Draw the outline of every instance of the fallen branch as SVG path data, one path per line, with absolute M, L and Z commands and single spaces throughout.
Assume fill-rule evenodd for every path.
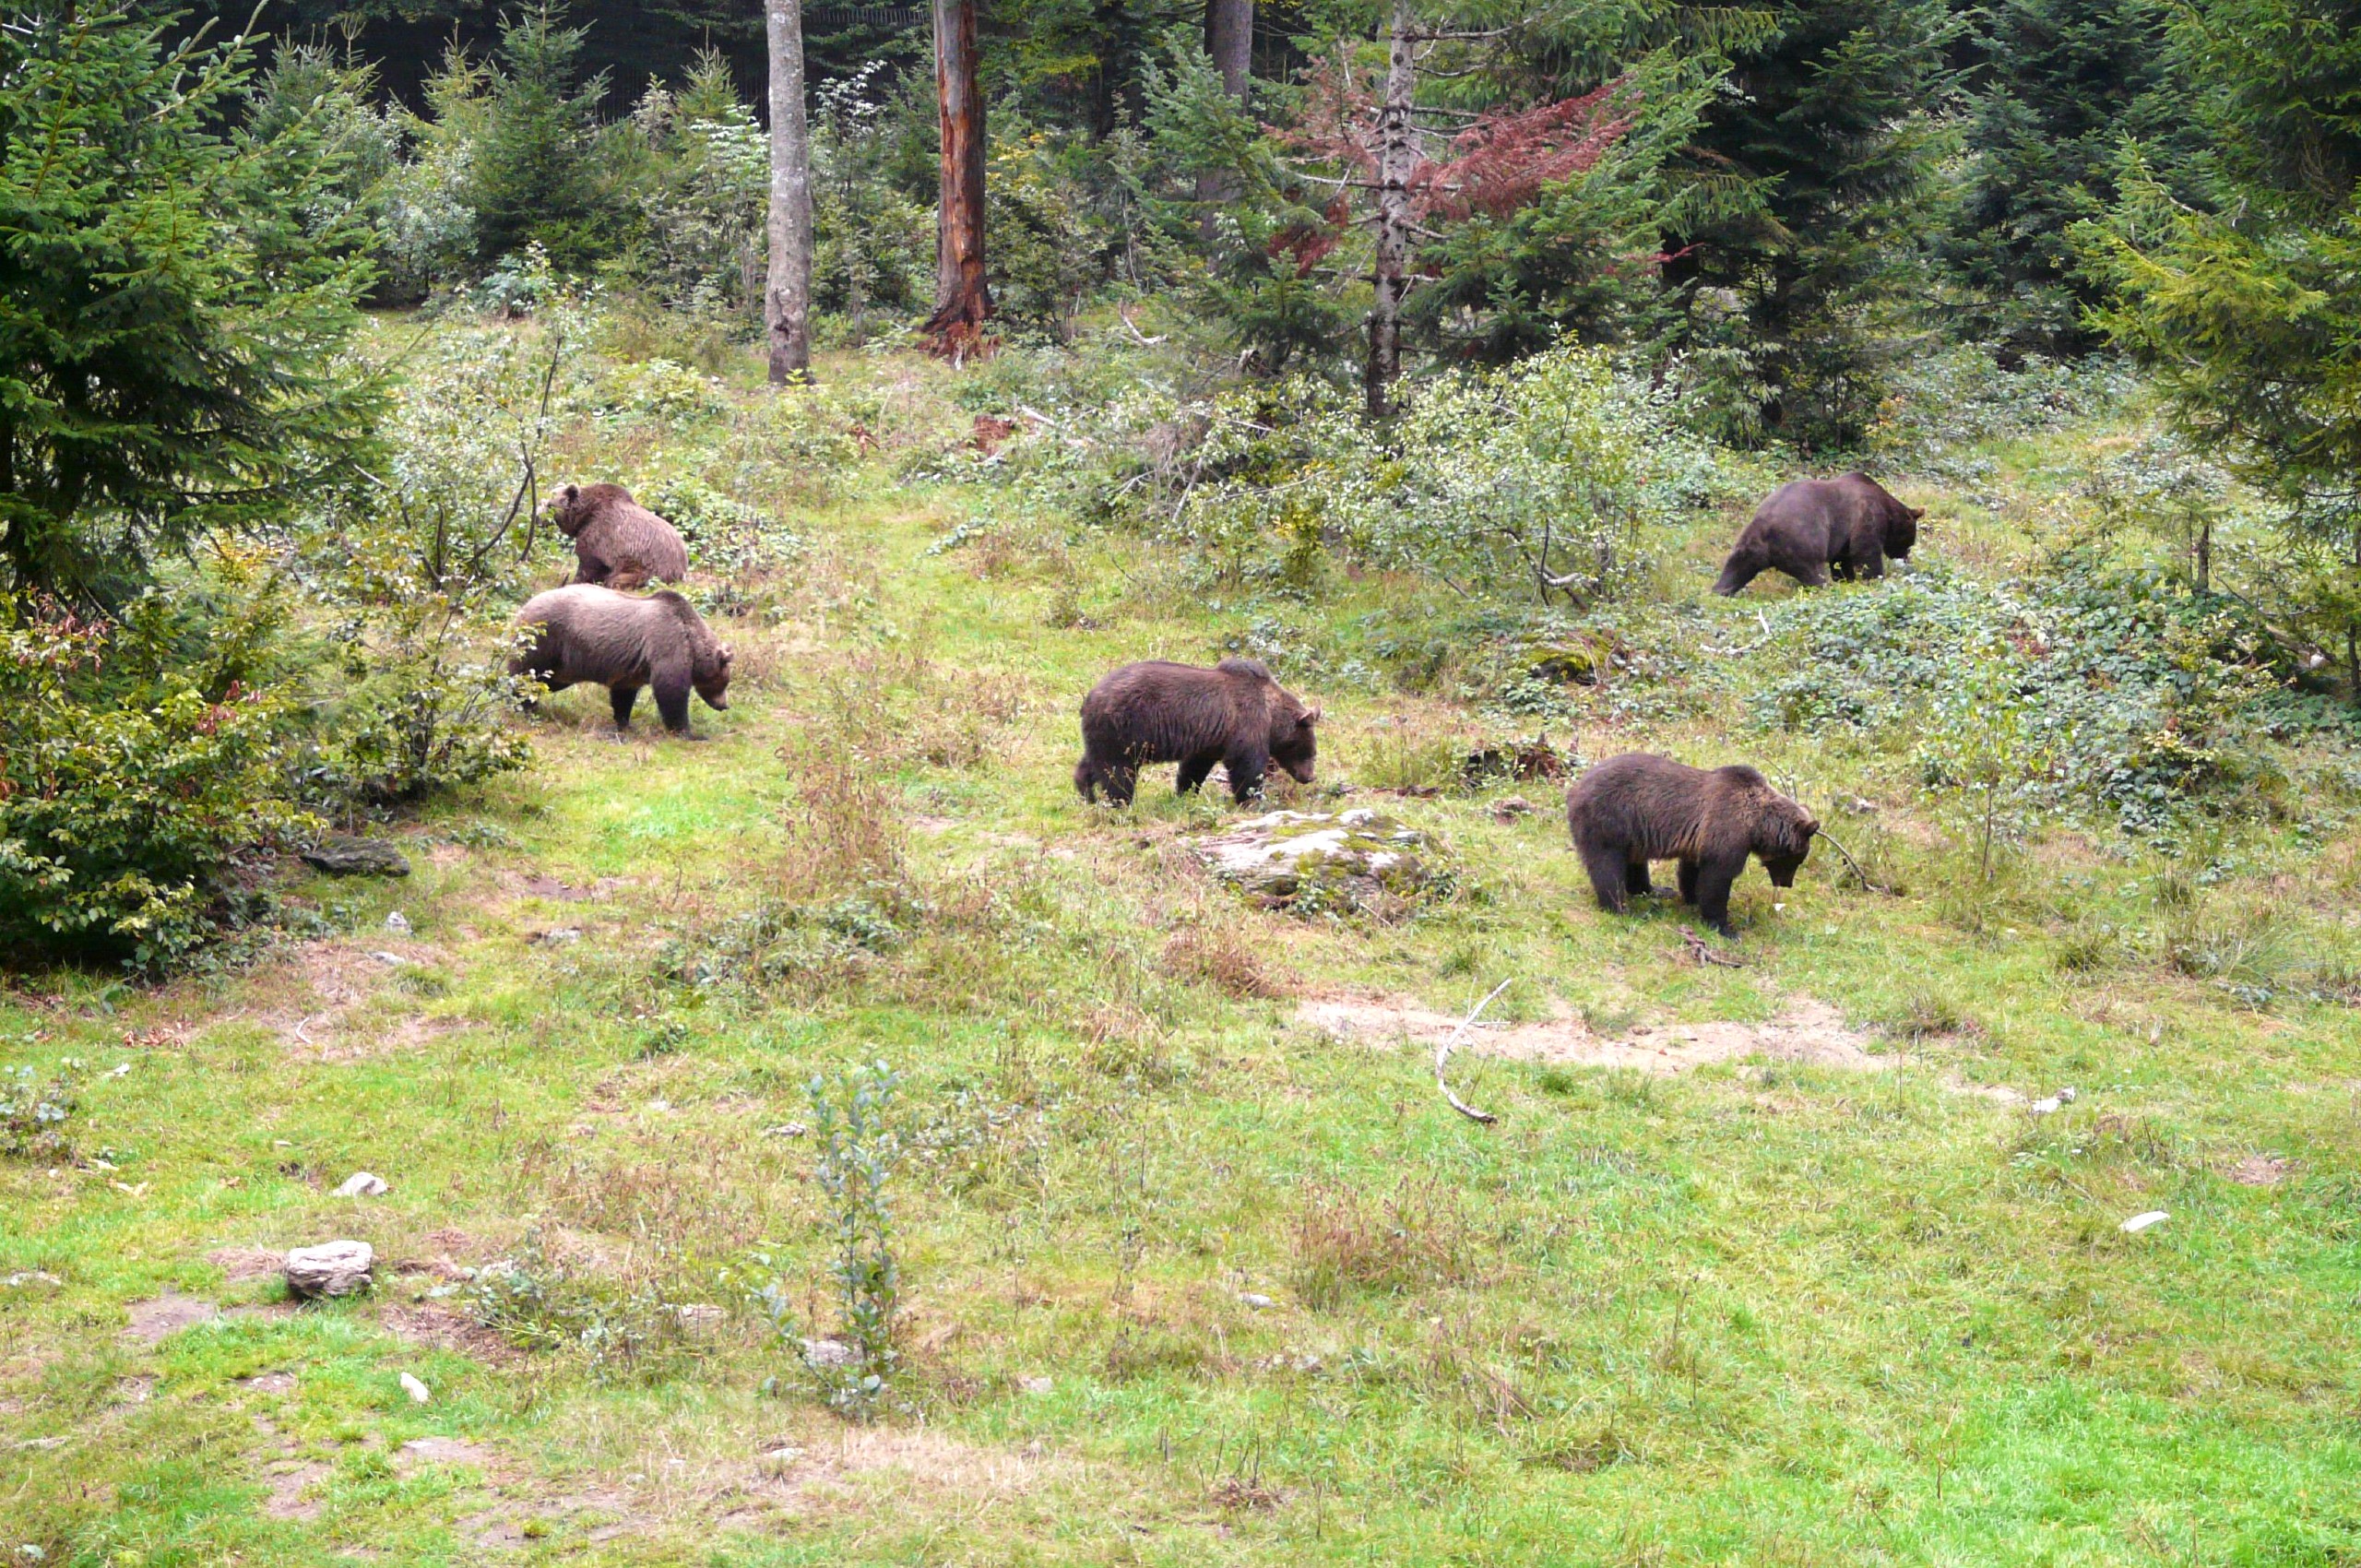
M 1689 957 L 1701 966 L 1711 965 L 1732 968 L 1746 968 L 1745 961 L 1714 949 L 1690 926 L 1684 925 L 1679 928 Z
M 1840 854 L 1866 890 L 1879 895 L 1892 895 L 1892 888 L 1873 883 L 1848 850 L 1823 829 L 1818 831 L 1817 837 L 1827 843 Z
M 296 1039 L 308 1047 L 316 1047 L 314 1043 L 304 1030 L 311 1020 L 311 1016 L 304 1016 L 294 1025 L 291 1032 Z
M 1459 1099 L 1450 1087 L 1445 1077 L 1445 1068 L 1450 1053 L 1489 1003 L 1507 988 L 1511 981 L 1504 980 L 1470 1012 L 1438 1048 L 1435 1060 L 1435 1071 L 1439 1089 L 1452 1108 L 1471 1120 L 1487 1124 L 1497 1123 L 1496 1115 L 1471 1107 Z

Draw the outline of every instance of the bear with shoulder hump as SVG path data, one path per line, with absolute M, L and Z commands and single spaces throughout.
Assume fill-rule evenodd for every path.
M 1800 480 L 1782 486 L 1761 505 L 1738 540 L 1713 590 L 1716 595 L 1733 596 L 1764 570 L 1779 570 L 1807 587 L 1826 586 L 1832 579 L 1881 578 L 1888 559 L 1904 559 L 1916 543 L 1924 509 L 1906 506 L 1865 474 L 1856 472 L 1833 480 Z
M 1131 663 L 1105 676 L 1087 695 L 1080 711 L 1086 751 L 1074 772 L 1075 787 L 1089 801 L 1102 786 L 1112 805 L 1129 805 L 1141 766 L 1178 762 L 1178 792 L 1196 790 L 1217 762 L 1226 766 L 1232 795 L 1241 805 L 1261 792 L 1266 769 L 1275 763 L 1301 783 L 1313 782 L 1319 708 L 1307 707 L 1281 687 L 1261 661 L 1231 657 L 1211 669 L 1157 660 Z
M 1703 920 L 1725 936 L 1734 935 L 1728 921 L 1729 895 L 1750 853 L 1761 860 L 1775 886 L 1789 887 L 1806 858 L 1819 824 L 1801 804 L 1775 791 L 1757 769 L 1740 765 L 1703 770 L 1652 754 L 1627 754 L 1602 761 L 1585 772 L 1569 790 L 1568 826 L 1602 910 L 1625 912 L 1630 897 L 1651 893 L 1650 861 L 1676 860 L 1681 900 L 1694 905 Z
M 516 620 L 530 635 L 508 666 L 510 674 L 534 676 L 552 693 L 579 683 L 608 686 L 617 731 L 625 731 L 640 688 L 650 687 L 667 730 L 692 740 L 688 700 L 692 690 L 716 711 L 726 709 L 733 655 L 717 640 L 694 608 L 679 593 L 667 590 L 641 598 L 595 585 L 574 584 L 542 593 L 527 601 Z
M 611 482 L 587 485 L 567 484 L 552 500 L 548 515 L 559 532 L 574 541 L 577 561 L 576 583 L 605 585 L 620 590 L 636 589 L 653 582 L 681 582 L 687 576 L 688 558 L 683 540 L 669 522 L 638 504 L 625 488 Z

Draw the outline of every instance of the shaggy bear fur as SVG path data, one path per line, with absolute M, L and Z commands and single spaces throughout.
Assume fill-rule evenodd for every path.
M 586 486 L 568 484 L 552 498 L 549 517 L 560 532 L 574 540 L 578 564 L 575 582 L 633 590 L 653 581 L 677 582 L 684 579 L 689 566 L 684 542 L 670 523 L 637 504 L 625 488 L 610 482 Z
M 1734 935 L 1727 921 L 1730 889 L 1750 853 L 1760 858 L 1775 886 L 1791 886 L 1819 825 L 1804 807 L 1774 790 L 1757 769 L 1740 765 L 1703 770 L 1650 754 L 1626 754 L 1600 762 L 1569 790 L 1568 825 L 1602 909 L 1622 913 L 1630 897 L 1650 893 L 1649 861 L 1678 860 L 1679 897 L 1696 907 L 1703 920 L 1725 935 Z
M 1211 670 L 1166 661 L 1142 661 L 1124 666 L 1103 678 L 1086 696 L 1080 710 L 1086 751 L 1074 772 L 1075 786 L 1087 801 L 1103 785 L 1109 802 L 1119 807 L 1131 802 L 1142 765 L 1178 762 L 1178 790 L 1184 794 L 1200 787 L 1216 762 L 1225 764 L 1234 798 L 1242 804 L 1260 792 L 1267 766 L 1275 763 L 1301 783 L 1313 782 L 1318 707 L 1309 708 L 1279 686 L 1265 666 L 1256 660 L 1232 658 Z
M 1734 595 L 1763 570 L 1778 570 L 1808 587 L 1827 585 L 1833 576 L 1841 579 L 1881 577 L 1887 558 L 1904 558 L 1916 541 L 1916 528 L 1924 509 L 1906 506 L 1866 475 L 1857 472 L 1832 481 L 1802 480 L 1782 486 L 1760 505 L 1728 557 L 1713 592 L 1724 596 Z
M 691 738 L 688 698 L 692 688 L 714 710 L 726 709 L 732 659 L 682 595 L 669 590 L 640 598 L 599 586 L 576 584 L 537 594 L 519 612 L 518 624 L 532 629 L 531 641 L 509 662 L 510 674 L 536 676 L 552 693 L 580 682 L 608 686 L 617 730 L 626 730 L 639 688 L 650 685 L 667 730 Z

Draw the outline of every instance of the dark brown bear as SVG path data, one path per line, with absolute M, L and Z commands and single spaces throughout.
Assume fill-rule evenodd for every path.
M 1881 577 L 1888 558 L 1904 559 L 1914 546 L 1923 509 L 1906 506 L 1865 474 L 1855 472 L 1834 480 L 1802 480 L 1782 486 L 1760 505 L 1738 540 L 1713 590 L 1716 595 L 1733 596 L 1764 570 L 1779 570 L 1807 587 L 1826 586 L 1833 576 L 1842 579 Z
M 574 540 L 578 565 L 575 582 L 631 590 L 655 581 L 674 582 L 684 580 L 689 566 L 684 542 L 670 523 L 637 504 L 625 488 L 610 482 L 586 486 L 568 484 L 552 500 L 550 518 L 561 533 Z
M 1124 666 L 1103 678 L 1086 697 L 1080 712 L 1086 751 L 1074 770 L 1074 783 L 1086 801 L 1103 785 L 1109 802 L 1119 807 L 1131 802 L 1142 765 L 1178 762 L 1178 790 L 1184 794 L 1198 789 L 1217 761 L 1225 765 L 1235 799 L 1243 804 L 1261 791 L 1266 768 L 1275 763 L 1301 783 L 1313 782 L 1318 707 L 1309 708 L 1279 686 L 1265 666 L 1256 660 L 1232 658 L 1211 669 L 1163 661 L 1142 661 Z
M 690 739 L 689 695 L 693 689 L 714 710 L 726 709 L 732 659 L 684 598 L 670 590 L 645 597 L 626 595 L 600 586 L 575 584 L 535 595 L 519 612 L 518 624 L 533 629 L 532 640 L 510 661 L 510 674 L 535 676 L 553 692 L 582 682 L 609 687 L 616 727 L 625 731 L 639 688 L 651 685 L 666 728 Z
M 1702 770 L 1651 754 L 1628 754 L 1605 760 L 1584 774 L 1569 791 L 1568 825 L 1602 909 L 1622 913 L 1630 897 L 1650 893 L 1649 861 L 1678 860 L 1679 897 L 1696 907 L 1703 920 L 1725 935 L 1734 935 L 1728 922 L 1729 894 L 1750 852 L 1761 859 L 1775 886 L 1791 886 L 1819 825 L 1804 807 L 1774 790 L 1758 770 L 1739 765 Z

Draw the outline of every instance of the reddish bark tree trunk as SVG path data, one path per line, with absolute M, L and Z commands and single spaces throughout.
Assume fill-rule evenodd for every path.
M 1400 311 L 1408 285 L 1407 262 L 1411 245 L 1411 177 L 1419 162 L 1419 141 L 1411 113 L 1417 76 L 1412 36 L 1416 21 L 1409 0 L 1396 0 L 1390 30 L 1389 69 L 1375 126 L 1376 215 L 1372 279 L 1375 294 L 1369 325 L 1369 350 L 1364 376 L 1367 411 L 1373 418 L 1384 418 L 1390 410 L 1390 387 L 1400 373 Z
M 976 0 L 932 0 L 941 139 L 937 308 L 922 328 L 936 352 L 955 359 L 976 351 L 983 345 L 982 329 L 992 310 L 985 266 L 985 108 L 978 87 Z
M 1254 13 L 1254 0 L 1206 0 L 1205 48 L 1221 78 L 1226 92 L 1243 109 L 1247 104 L 1250 88 Z M 1210 244 L 1217 218 L 1212 205 L 1234 198 L 1238 189 L 1237 178 L 1226 171 L 1209 170 L 1199 174 L 1196 196 L 1205 207 L 1200 217 L 1201 236 Z

